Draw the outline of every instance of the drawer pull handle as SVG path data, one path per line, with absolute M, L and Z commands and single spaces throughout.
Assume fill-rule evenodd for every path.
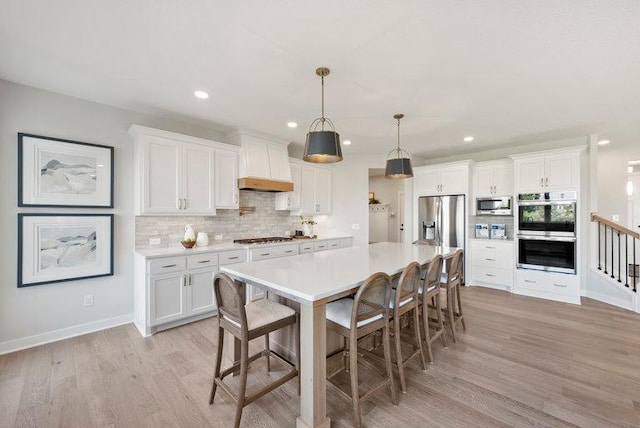
M 486 261 L 496 261 L 496 259 L 492 258 L 485 258 Z
M 228 257 L 228 260 L 234 260 L 239 258 L 239 256 L 235 256 L 231 257 Z
M 486 249 L 496 249 L 496 247 L 489 246 L 485 246 Z
M 268 256 L 271 254 L 269 253 L 262 253 L 259 255 L 264 256 Z
M 291 253 L 294 251 L 292 250 L 286 250 L 285 253 Z
M 487 277 L 494 277 L 497 275 L 493 274 L 487 274 L 489 273 L 485 274 Z
M 166 268 L 175 267 L 178 265 L 176 264 L 169 264 L 167 265 L 162 265 L 162 268 Z
M 200 260 L 202 261 L 198 261 L 198 263 L 209 263 L 212 261 L 210 260 Z
M 562 284 L 554 283 L 553 285 L 557 287 L 559 287 L 566 288 L 567 286 L 566 284 Z
M 524 282 L 531 283 L 535 284 L 536 282 L 537 281 L 531 280 L 529 280 L 525 279 Z

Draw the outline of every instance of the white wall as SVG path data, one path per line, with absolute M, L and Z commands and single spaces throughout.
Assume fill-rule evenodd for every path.
M 222 132 L 184 123 L 178 123 L 15 84 L 0 80 L 0 213 L 0 235 L 2 242 L 0 260 L 0 353 L 130 321 L 133 307 L 132 286 L 132 253 L 134 248 L 133 183 L 133 159 L 132 140 L 127 131 L 131 124 L 136 123 L 221 141 Z M 115 206 L 113 210 L 25 208 L 17 208 L 17 132 L 23 132 L 106 145 L 115 146 Z M 114 276 L 21 288 L 17 288 L 17 212 L 113 212 L 115 216 Z M 87 294 L 94 294 L 94 306 L 83 307 L 83 296 Z
M 628 179 L 627 164 L 629 161 L 640 160 L 640 141 L 636 144 L 617 144 L 614 140 L 611 144 L 598 147 L 598 210 L 601 215 L 611 220 L 613 215 L 619 215 L 620 220 L 616 222 L 626 227 L 628 224 L 628 198 L 626 192 L 626 187 Z

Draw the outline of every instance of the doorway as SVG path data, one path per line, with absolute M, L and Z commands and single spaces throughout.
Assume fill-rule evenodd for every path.
M 403 238 L 404 201 L 404 180 L 393 180 L 384 178 L 384 168 L 369 168 L 369 242 L 380 242 L 384 241 L 393 242 L 402 242 Z

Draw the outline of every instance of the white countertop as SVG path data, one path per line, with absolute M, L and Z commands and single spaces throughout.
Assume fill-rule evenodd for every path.
M 454 252 L 456 248 L 383 242 L 359 247 L 353 247 L 266 260 L 235 264 L 221 267 L 221 271 L 252 284 L 264 286 L 295 300 L 306 303 L 321 300 L 358 287 L 367 277 L 376 272 L 384 272 L 390 275 L 400 273 L 409 262 L 416 261 L 422 264 L 439 254 L 446 256 Z
M 191 249 L 187 249 L 181 246 L 146 249 L 137 249 L 135 253 L 148 259 L 173 256 L 186 256 L 196 254 L 236 250 L 244 250 L 261 247 L 262 248 L 311 242 L 331 240 L 335 239 L 352 238 L 352 235 L 337 235 L 307 239 L 295 239 L 288 241 L 277 242 L 264 244 L 239 244 L 235 243 L 231 240 L 219 241 L 210 242 L 210 245 L 202 247 L 195 246 Z

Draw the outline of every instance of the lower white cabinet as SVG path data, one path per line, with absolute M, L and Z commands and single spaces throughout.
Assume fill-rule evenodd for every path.
M 494 288 L 507 289 L 512 289 L 514 281 L 514 246 L 513 241 L 471 240 L 471 252 L 470 256 L 471 268 L 471 281 L 467 281 L 469 284 L 486 286 Z
M 566 274 L 524 269 L 516 269 L 516 282 L 514 292 L 529 296 L 554 300 L 569 303 L 580 304 L 580 292 L 579 277 L 576 275 Z

